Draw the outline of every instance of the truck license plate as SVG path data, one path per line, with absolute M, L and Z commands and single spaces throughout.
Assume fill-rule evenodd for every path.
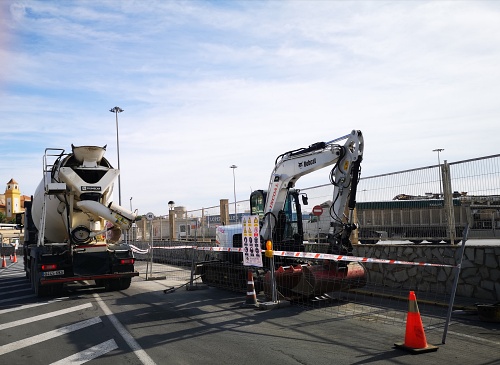
M 54 270 L 56 271 L 51 271 L 43 272 L 43 275 L 44 277 L 51 276 L 64 275 L 64 270 Z

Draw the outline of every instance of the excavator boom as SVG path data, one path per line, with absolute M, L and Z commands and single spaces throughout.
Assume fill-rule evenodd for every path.
M 267 240 L 272 238 L 279 220 L 280 213 L 283 209 L 289 190 L 293 188 L 300 177 L 334 164 L 330 174 L 330 182 L 334 185 L 333 202 L 331 209 L 332 220 L 329 235 L 337 235 L 345 229 L 345 223 L 352 225 L 352 213 L 345 220 L 344 213 L 348 197 L 351 196 L 348 207 L 352 212 L 355 204 L 355 195 L 364 144 L 362 132 L 354 129 L 351 133 L 327 142 L 318 142 L 306 148 L 290 151 L 277 157 L 275 167 L 271 175 L 265 207 L 265 218 L 261 230 L 262 239 Z M 338 143 L 345 140 L 342 146 Z

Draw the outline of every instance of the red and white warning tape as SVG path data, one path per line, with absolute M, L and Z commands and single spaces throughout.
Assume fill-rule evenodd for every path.
M 141 249 L 133 245 L 129 245 L 131 248 L 132 252 L 139 254 L 147 254 L 149 251 L 149 249 Z
M 197 247 L 197 250 L 207 251 L 226 252 L 243 252 L 243 248 L 239 247 L 241 248 L 222 247 Z
M 407 265 L 424 266 L 443 267 L 455 267 L 454 265 L 442 264 L 438 264 L 419 262 L 414 262 L 397 260 L 383 259 L 372 258 L 351 256 L 339 255 L 328 254 L 322 253 L 300 252 L 274 251 L 274 256 L 279 256 L 299 258 L 316 259 L 339 261 L 359 262 L 378 263 L 394 264 Z
M 153 247 L 156 249 L 167 249 L 165 250 L 172 249 L 197 249 L 197 246 L 191 246 L 187 245 L 185 246 L 177 246 L 159 247 Z
M 321 253 L 305 252 L 279 251 L 274 251 L 274 256 L 299 258 L 308 259 L 328 260 L 339 261 L 356 262 L 377 263 L 420 266 L 441 267 L 457 267 L 453 265 L 406 261 L 387 259 L 370 258 L 364 257 L 350 256 Z M 189 246 L 184 246 L 157 247 L 154 249 L 193 249 L 201 251 L 228 252 L 243 252 L 243 248 L 215 247 L 207 247 Z M 145 254 L 149 252 L 149 249 L 143 250 L 131 245 L 132 251 L 139 254 Z

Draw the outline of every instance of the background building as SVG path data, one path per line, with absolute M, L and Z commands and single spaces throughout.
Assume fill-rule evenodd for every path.
M 15 218 L 16 213 L 20 213 L 24 211 L 24 201 L 30 201 L 30 197 L 25 195 L 21 195 L 19 188 L 19 184 L 12 178 L 7 182 L 5 192 L 4 194 L 0 194 L 0 211 L 4 216 L 6 220 L 10 221 Z

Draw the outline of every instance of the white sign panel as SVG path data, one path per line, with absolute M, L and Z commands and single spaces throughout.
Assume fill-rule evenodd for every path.
M 242 221 L 242 236 L 243 240 L 242 244 L 243 252 L 243 264 L 246 266 L 251 266 L 262 267 L 262 255 L 260 238 L 259 219 L 257 215 L 253 215 L 251 216 L 243 216 Z

